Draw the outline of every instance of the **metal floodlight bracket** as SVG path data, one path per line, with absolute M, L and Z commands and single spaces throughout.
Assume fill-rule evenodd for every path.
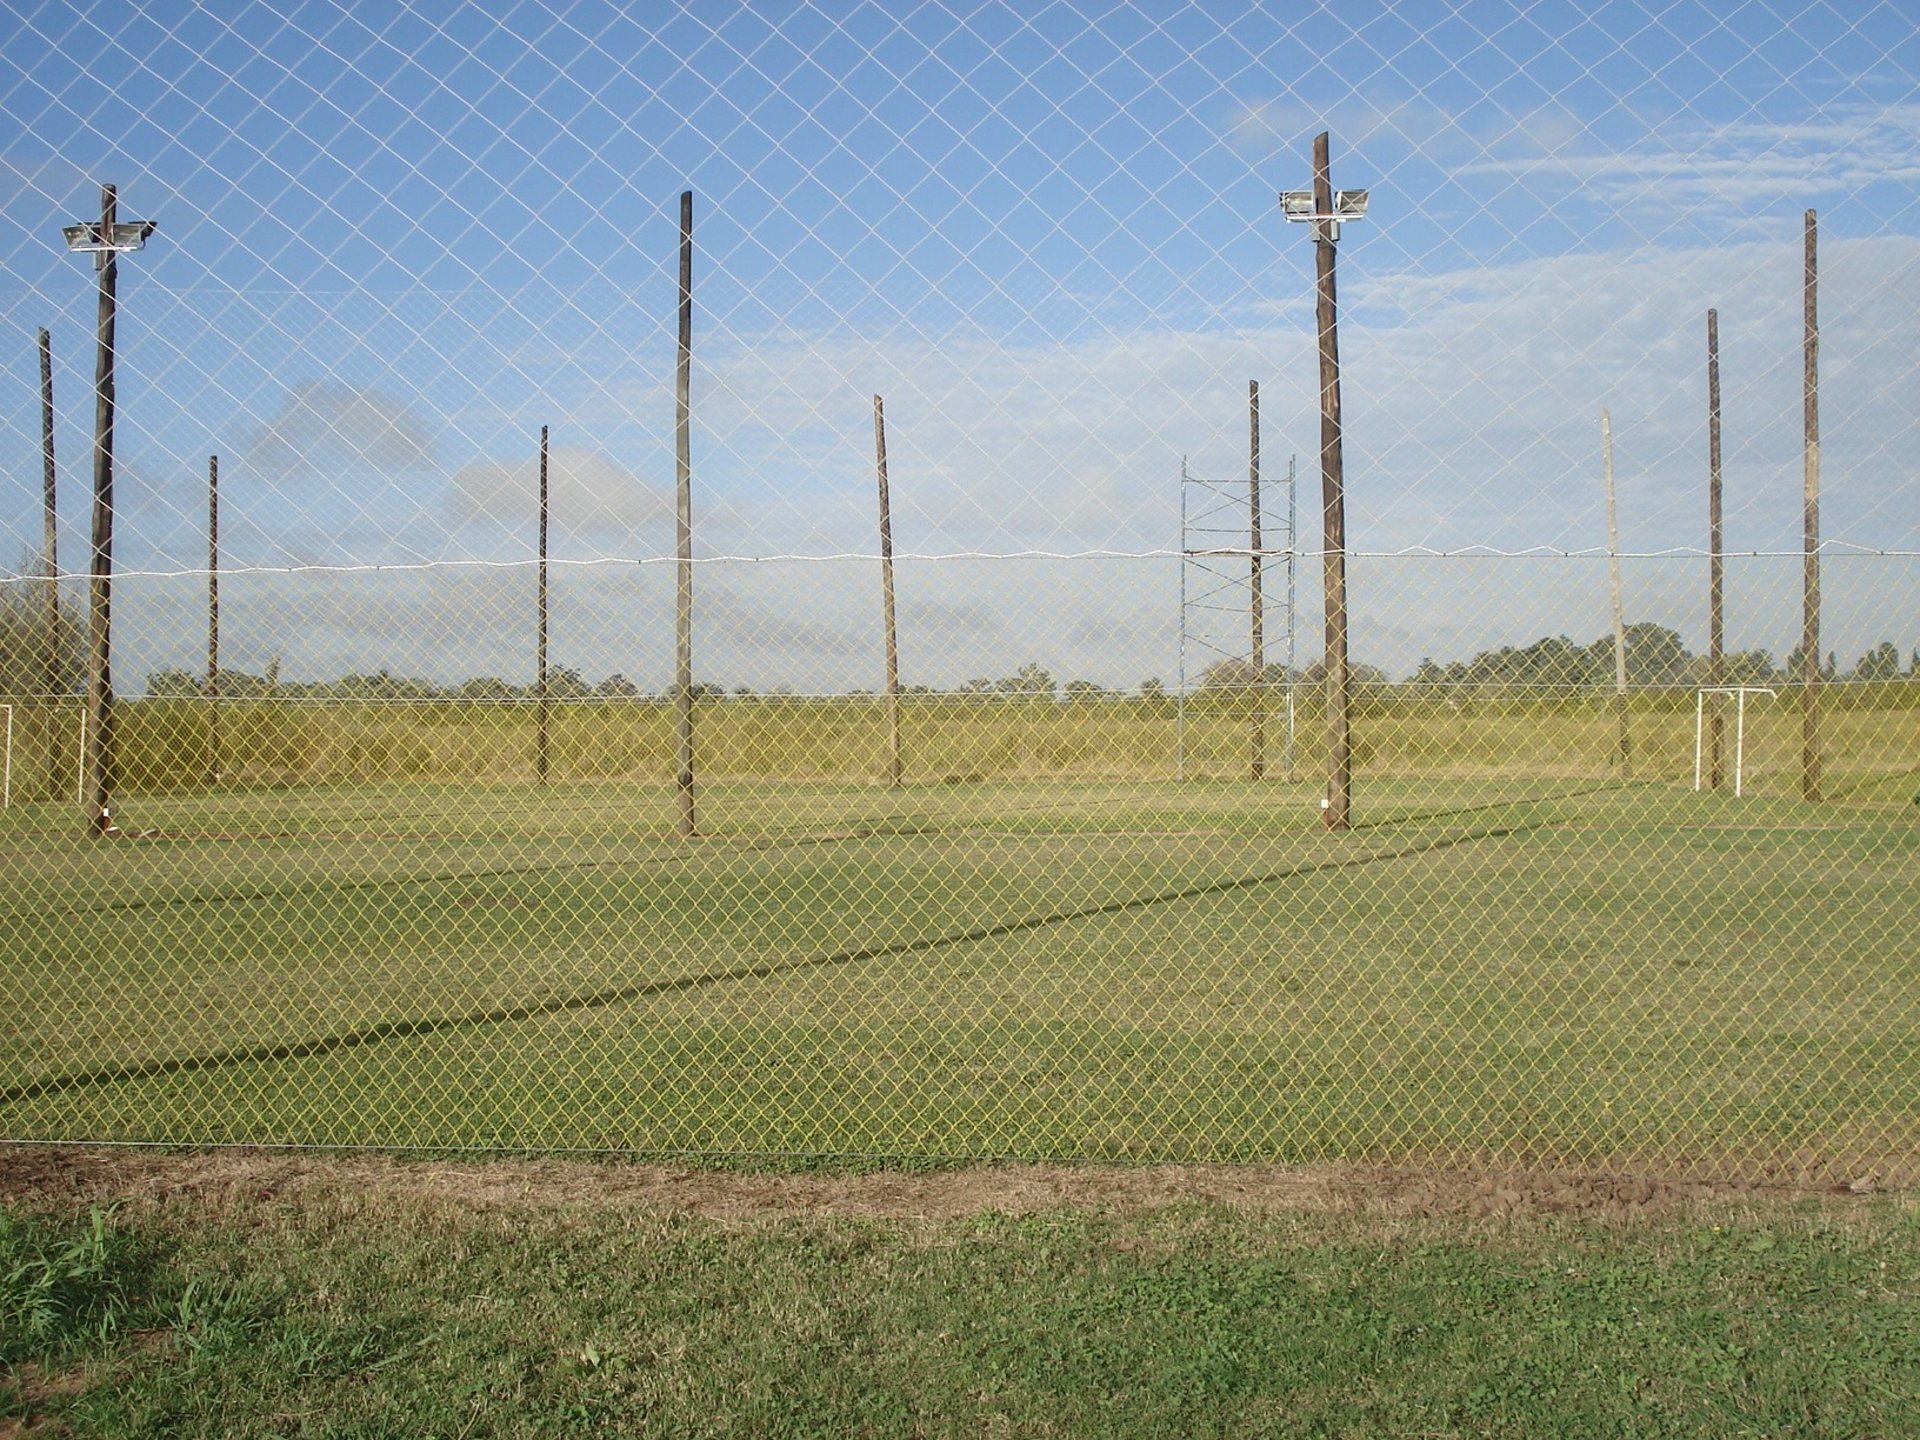
M 140 250 L 156 228 L 158 222 L 148 221 L 117 222 L 106 226 L 97 221 L 61 227 L 69 250 L 76 253 L 90 253 L 94 255 L 96 268 L 104 268 L 109 255 Z
M 1297 190 L 1281 192 L 1278 199 L 1288 222 L 1311 223 L 1315 225 L 1315 239 L 1339 240 L 1340 225 L 1344 221 L 1363 219 L 1367 211 L 1369 192 L 1365 189 L 1334 191 L 1332 213 L 1316 212 L 1313 190 Z

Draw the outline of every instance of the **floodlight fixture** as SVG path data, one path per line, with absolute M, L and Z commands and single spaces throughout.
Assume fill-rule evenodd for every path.
M 96 269 L 103 269 L 111 255 L 141 250 L 157 226 L 157 222 L 151 221 L 114 222 L 87 222 L 61 227 L 69 251 L 76 253 L 90 253 L 94 255 Z
M 1318 212 L 1313 190 L 1295 190 L 1280 192 L 1279 199 L 1285 217 L 1289 222 L 1311 223 L 1316 226 L 1315 237 L 1338 241 L 1341 222 L 1365 218 L 1370 194 L 1366 188 L 1334 191 L 1331 213 Z

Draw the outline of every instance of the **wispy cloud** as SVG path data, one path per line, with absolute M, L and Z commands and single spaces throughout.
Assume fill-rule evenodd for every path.
M 1597 137 L 1575 134 L 1568 143 L 1532 153 L 1496 154 L 1462 166 L 1463 177 L 1516 176 L 1536 180 L 1556 178 L 1620 209 L 1648 207 L 1660 212 L 1691 211 L 1720 221 L 1854 194 L 1878 183 L 1910 184 L 1920 179 L 1920 105 L 1845 103 L 1794 121 L 1772 122 L 1748 118 L 1718 123 L 1684 112 L 1622 146 L 1603 144 Z
M 658 536 L 644 536 L 638 548 L 635 533 L 668 513 L 668 502 L 658 488 L 599 450 L 576 446 L 553 446 L 548 454 L 549 519 L 553 535 L 612 545 L 628 553 L 660 543 Z M 442 514 L 450 528 L 476 523 L 517 527 L 531 545 L 538 508 L 538 456 L 531 454 L 516 460 L 475 460 L 454 471 L 447 488 Z
M 304 381 L 290 386 L 279 408 L 252 433 L 244 447 L 245 462 L 256 475 L 277 485 L 351 468 L 387 472 L 420 468 L 431 464 L 433 427 L 419 410 L 392 394 L 331 378 Z

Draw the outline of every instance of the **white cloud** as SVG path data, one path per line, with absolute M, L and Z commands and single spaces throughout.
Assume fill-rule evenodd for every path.
M 1536 153 L 1495 154 L 1461 168 L 1463 178 L 1518 174 L 1534 180 L 1556 176 L 1623 212 L 1690 213 L 1701 223 L 1718 223 L 1847 196 L 1879 183 L 1910 184 L 1920 177 L 1920 104 L 1867 105 L 1843 104 L 1798 121 L 1776 122 L 1748 118 L 1716 123 L 1684 112 L 1622 147 L 1604 145 L 1597 139 L 1543 148 Z
M 552 446 L 548 458 L 550 538 L 605 542 L 633 553 L 635 534 L 670 514 L 670 505 L 659 489 L 599 450 L 578 446 Z M 529 548 L 534 542 L 538 510 L 538 457 L 533 453 L 520 460 L 475 460 L 457 470 L 450 479 L 444 509 L 447 522 L 454 527 L 477 522 L 506 526 L 525 534 Z M 640 536 L 648 549 L 658 547 L 659 535 Z
M 876 336 L 716 333 L 700 350 L 693 440 L 697 553 L 762 558 L 698 570 L 699 678 L 729 684 L 835 690 L 878 683 L 878 572 L 869 560 L 769 563 L 763 557 L 876 554 L 872 394 L 886 395 L 903 660 L 909 683 L 949 685 L 1030 662 L 1116 686 L 1177 673 L 1181 470 L 1231 487 L 1246 471 L 1246 381 L 1261 380 L 1269 545 L 1279 545 L 1287 458 L 1299 458 L 1301 548 L 1318 545 L 1317 418 L 1312 332 L 1305 314 L 1240 331 L 1078 331 L 1058 342 L 1006 340 L 965 325 L 935 336 L 907 327 Z M 1690 249 L 1639 248 L 1440 273 L 1372 272 L 1365 249 L 1342 250 L 1349 540 L 1357 551 L 1550 548 L 1590 552 L 1579 560 L 1355 562 L 1355 655 L 1393 671 L 1557 632 L 1590 641 L 1607 627 L 1598 412 L 1612 410 L 1623 539 L 1628 551 L 1696 551 L 1695 559 L 1629 563 L 1628 615 L 1673 625 L 1703 644 L 1705 511 L 1704 309 L 1719 309 L 1724 389 L 1728 544 L 1737 553 L 1799 545 L 1800 255 L 1798 236 Z M 1836 545 L 1920 550 L 1910 381 L 1920 366 L 1920 240 L 1888 235 L 1822 246 L 1824 533 Z M 453 680 L 477 672 L 525 678 L 530 578 L 510 571 L 503 599 L 356 573 L 290 591 L 277 609 L 236 580 L 227 595 L 236 648 L 247 624 L 307 676 L 380 666 Z M 445 480 L 429 475 L 411 512 L 387 514 L 368 500 L 305 550 L 270 527 L 277 498 L 313 532 L 323 516 L 271 494 L 231 519 L 235 562 L 531 556 L 535 475 L 532 451 L 521 461 L 473 461 Z M 554 662 L 666 684 L 671 642 L 671 565 L 557 567 Z M 556 556 L 658 560 L 672 550 L 666 490 L 603 449 L 564 445 L 552 454 Z M 1912 647 L 1911 571 L 1834 561 L 1827 626 L 1844 663 L 1882 637 Z M 1732 619 L 1735 643 L 1783 653 L 1792 640 L 1798 569 L 1784 561 L 1745 561 Z M 177 617 L 124 600 L 126 653 L 192 664 L 194 587 L 187 583 Z M 915 558 L 978 553 L 1114 550 L 1140 559 L 1064 562 Z M 1318 648 L 1318 566 L 1298 567 L 1302 663 Z M 198 514 L 183 500 L 171 552 L 194 564 Z M 336 412 L 364 416 L 370 454 L 399 426 L 348 399 Z M 1270 571 L 1270 654 L 1280 644 L 1279 577 Z M 248 550 L 249 525 L 277 539 Z M 1219 640 L 1239 645 L 1229 613 Z
M 433 431 L 424 415 L 403 399 L 381 390 L 357 386 L 337 379 L 323 378 L 291 385 L 279 409 L 253 432 L 242 450 L 245 463 L 257 476 L 276 484 L 352 468 L 384 472 L 423 468 L 431 463 Z

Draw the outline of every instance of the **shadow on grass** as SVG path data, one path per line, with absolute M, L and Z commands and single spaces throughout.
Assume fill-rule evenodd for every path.
M 1555 815 L 1434 837 L 1402 846 L 1287 866 L 1261 874 L 1224 879 L 1093 905 L 1063 909 L 944 934 L 785 959 L 448 1016 L 398 1019 L 302 1040 L 226 1048 L 195 1055 L 100 1067 L 19 1083 L 0 1090 L 0 1104 L 14 1104 L 100 1086 L 182 1075 L 240 1065 L 300 1060 L 383 1043 L 503 1025 L 604 1008 L 716 986 L 923 953 L 1044 930 L 1058 925 L 1149 910 L 1162 905 L 1248 891 L 1309 876 L 1421 856 L 1461 846 L 1540 830 L 1559 823 L 1563 817 Z

